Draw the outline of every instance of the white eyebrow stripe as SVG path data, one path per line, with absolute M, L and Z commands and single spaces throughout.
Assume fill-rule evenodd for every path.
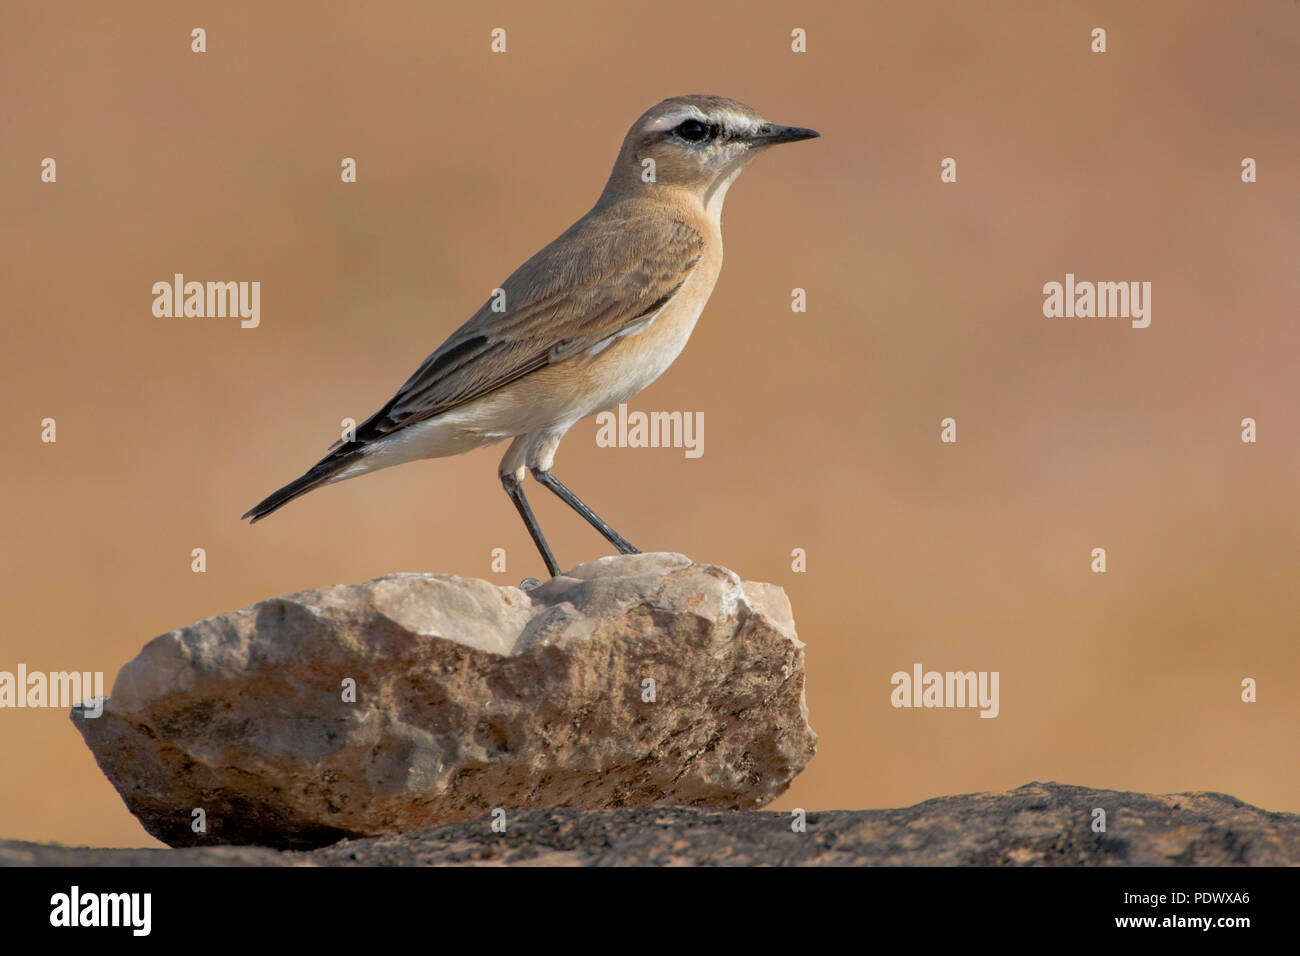
M 708 123 L 709 117 L 696 107 L 688 106 L 655 119 L 648 123 L 646 127 L 648 131 L 659 131 L 673 128 L 688 119 L 694 119 Z
M 726 109 L 722 109 L 708 115 L 695 106 L 688 106 L 652 120 L 647 124 L 646 130 L 655 132 L 674 128 L 685 120 L 694 119 L 707 124 L 718 124 L 731 134 L 741 133 L 746 134 L 754 131 L 758 126 L 762 125 L 762 121 L 741 113 Z
M 723 120 L 723 128 L 732 133 L 740 132 L 745 133 L 753 132 L 758 127 L 762 125 L 762 121 L 753 118 L 747 115 L 728 110 L 722 110 L 719 117 Z

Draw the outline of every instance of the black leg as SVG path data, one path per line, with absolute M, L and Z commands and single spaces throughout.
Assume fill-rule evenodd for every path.
M 522 483 L 511 474 L 500 476 L 503 486 L 515 505 L 539 551 L 552 577 L 556 576 L 560 573 L 560 569 L 552 552 L 543 535 L 535 517 L 527 501 L 522 488 Z
M 636 554 L 641 552 L 615 531 L 586 505 L 557 478 L 547 471 L 532 469 L 532 474 L 535 479 L 552 491 L 586 520 L 623 554 Z

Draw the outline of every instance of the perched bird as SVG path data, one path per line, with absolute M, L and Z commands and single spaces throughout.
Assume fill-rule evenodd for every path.
M 562 436 L 580 419 L 617 406 L 658 379 L 683 349 L 715 285 L 722 263 L 721 213 L 726 192 L 743 168 L 767 146 L 818 137 L 814 130 L 770 124 L 747 105 L 719 96 L 693 95 L 666 99 L 643 114 L 628 131 L 606 186 L 592 209 L 508 277 L 488 301 L 421 364 L 388 402 L 302 476 L 267 497 L 243 516 L 257 521 L 312 489 L 409 461 L 453 455 L 513 437 L 498 470 L 502 482 L 553 576 L 561 570 L 527 502 L 522 485 L 526 470 L 588 521 L 621 553 L 638 552 L 550 472 Z

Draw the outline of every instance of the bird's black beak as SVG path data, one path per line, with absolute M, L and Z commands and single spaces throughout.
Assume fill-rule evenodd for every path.
M 806 128 L 768 124 L 764 124 L 752 133 L 744 137 L 744 141 L 755 147 L 772 145 L 817 138 L 821 135 L 817 131 Z

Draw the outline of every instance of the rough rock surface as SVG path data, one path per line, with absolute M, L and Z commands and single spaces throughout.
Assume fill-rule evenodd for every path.
M 355 865 L 1022 865 L 1096 866 L 1289 865 L 1300 863 L 1300 815 L 1265 812 L 1222 794 L 1202 793 L 1161 796 L 1035 783 L 1009 792 L 943 797 L 905 809 L 809 812 L 806 833 L 792 833 L 789 814 L 772 812 L 727 813 L 668 808 L 590 811 L 567 809 L 533 810 L 510 814 L 504 834 L 492 831 L 489 817 L 398 836 L 346 841 L 310 852 L 283 852 L 257 847 L 116 850 L 75 848 L 0 840 L 0 865 L 88 866 Z M 1092 833 L 1093 808 L 1107 810 L 1107 832 Z
M 157 637 L 119 672 L 101 718 L 71 714 L 101 768 L 148 831 L 171 846 L 230 844 L 310 849 L 350 837 L 405 833 L 502 809 L 676 806 L 731 810 L 759 808 L 783 792 L 816 752 L 804 698 L 804 657 L 784 591 L 772 585 L 743 583 L 734 573 L 669 553 L 600 558 L 527 592 L 470 578 L 400 573 L 359 585 L 326 587 L 266 601 Z M 205 812 L 206 833 L 190 828 L 196 808 Z M 347 680 L 355 681 L 355 703 L 343 698 Z

